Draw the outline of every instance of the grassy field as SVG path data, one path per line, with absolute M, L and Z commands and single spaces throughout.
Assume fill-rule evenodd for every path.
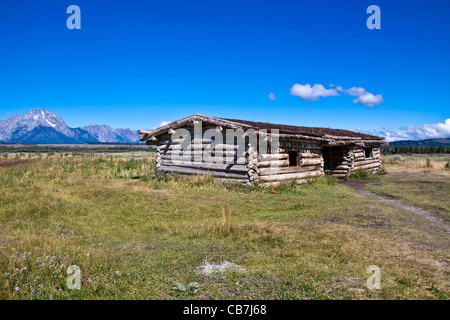
M 450 173 L 450 155 L 446 154 L 437 154 L 433 155 L 419 154 L 409 154 L 407 155 L 383 155 L 383 161 L 384 165 L 390 168 L 405 169 L 414 169 L 421 170 L 426 169 L 425 173 L 426 172 L 435 172 L 446 175 L 450 176 L 449 171 Z
M 7 157 L 0 160 L 0 299 L 449 299 L 449 239 L 447 233 L 423 219 L 359 194 L 328 176 L 301 186 L 286 185 L 260 190 L 219 183 L 208 177 L 197 177 L 190 180 L 153 173 L 153 159 L 142 154 L 88 155 L 19 155 L 14 158 Z M 397 191 L 406 186 L 387 175 L 378 177 L 368 188 L 401 197 L 418 205 L 448 209 L 449 190 L 448 179 L 442 178 L 443 189 L 429 191 L 429 197 L 409 199 L 407 195 L 419 192 L 422 197 L 421 183 L 404 191 Z M 82 281 L 81 290 L 69 290 L 66 284 L 67 269 L 71 264 L 81 267 Z M 381 268 L 381 290 L 370 290 L 366 288 L 367 269 L 371 264 Z M 208 275 L 197 272 L 200 265 L 234 263 L 242 268 Z M 197 282 L 198 286 L 189 290 L 176 285 Z M 432 197 L 438 191 L 439 199 Z
M 437 155 L 433 156 L 419 155 L 411 155 L 402 157 L 394 156 L 386 156 L 384 159 L 384 165 L 391 174 L 380 176 L 377 183 L 367 185 L 367 189 L 372 191 L 378 194 L 404 200 L 409 204 L 426 209 L 440 217 L 445 222 L 450 223 L 450 167 L 448 164 L 450 160 L 450 155 Z

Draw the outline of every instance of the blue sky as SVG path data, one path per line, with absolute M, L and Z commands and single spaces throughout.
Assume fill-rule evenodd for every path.
M 49 109 L 60 114 L 72 128 L 94 123 L 136 129 L 149 129 L 164 121 L 170 121 L 196 113 L 214 116 L 297 125 L 341 128 L 391 134 L 415 138 L 450 133 L 448 89 L 450 85 L 450 22 L 450 2 L 445 0 L 411 1 L 350 0 L 310 1 L 215 1 L 132 1 L 86 1 L 82 0 L 34 1 L 15 0 L 0 2 L 0 121 L 16 113 L 24 113 L 33 108 Z M 366 94 L 381 95 L 383 103 L 374 106 L 353 103 L 359 97 L 349 94 L 352 87 L 365 89 Z M 81 30 L 68 30 L 66 8 L 73 3 L 81 8 Z M 381 8 L 381 30 L 368 30 L 366 8 L 373 3 Z M 292 90 L 296 84 L 306 90 L 308 85 L 323 85 L 324 95 L 313 101 L 315 96 Z M 268 98 L 272 92 L 276 99 Z

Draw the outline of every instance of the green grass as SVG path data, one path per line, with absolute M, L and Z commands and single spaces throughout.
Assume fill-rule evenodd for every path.
M 448 236 L 431 230 L 422 220 L 409 217 L 392 207 L 361 196 L 350 189 L 337 183 L 333 177 L 323 177 L 301 186 L 286 183 L 277 187 L 263 188 L 220 183 L 209 177 L 195 177 L 191 179 L 154 172 L 154 161 L 149 158 L 128 158 L 112 156 L 54 157 L 11 168 L 0 168 L 0 299 L 407 299 L 449 299 Z M 217 263 L 229 261 L 242 266 L 247 272 L 222 274 L 210 276 L 196 274 L 195 269 L 206 261 Z M 71 290 L 66 287 L 67 269 L 71 265 L 78 265 L 82 271 L 82 290 Z M 368 290 L 364 284 L 369 275 L 365 272 L 370 264 L 381 267 L 381 290 Z M 184 284 L 196 282 L 201 286 L 196 290 L 172 290 L 177 282 Z
M 447 177 L 436 175 L 420 175 L 412 173 L 410 176 L 401 177 L 383 176 L 376 183 L 367 185 L 366 188 L 381 195 L 386 195 L 406 201 L 409 204 L 427 209 L 441 217 L 445 222 L 450 222 L 450 181 Z
M 345 179 L 348 180 L 373 180 L 377 179 L 377 174 L 375 174 L 365 170 L 356 170 L 350 175 Z

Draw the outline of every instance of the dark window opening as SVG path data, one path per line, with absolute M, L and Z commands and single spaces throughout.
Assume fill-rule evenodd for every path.
M 322 155 L 324 160 L 324 170 L 330 170 L 331 168 L 330 148 L 331 147 L 323 147 Z
M 365 153 L 365 158 L 371 158 L 372 156 L 372 148 L 366 148 L 364 149 Z
M 297 163 L 297 158 L 298 152 L 294 151 L 290 151 L 288 152 L 289 156 L 289 166 L 295 166 L 299 165 Z

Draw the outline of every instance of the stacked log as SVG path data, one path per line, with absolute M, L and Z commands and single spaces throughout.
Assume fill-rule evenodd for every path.
M 258 180 L 259 171 L 258 168 L 258 157 L 257 146 L 253 146 L 252 144 L 249 144 L 247 150 L 247 171 L 250 183 L 253 183 Z
M 226 178 L 231 181 L 236 180 L 242 182 L 248 181 L 248 176 L 246 172 L 242 174 L 241 173 L 237 173 L 226 171 L 219 171 L 211 169 L 199 169 L 198 167 L 194 168 L 175 166 L 165 166 L 161 165 L 160 170 L 163 170 L 167 172 L 176 173 L 183 175 L 210 175 L 214 177 Z
M 377 159 L 381 159 L 381 152 L 380 148 L 373 148 L 373 157 Z
M 275 184 L 287 180 L 294 180 L 298 183 L 302 183 L 306 182 L 308 178 L 319 176 L 323 174 L 323 160 L 320 154 L 308 152 L 298 152 L 297 166 L 289 166 L 289 153 L 271 154 L 260 154 L 259 158 L 260 160 L 258 164 L 259 172 L 258 180 L 265 185 Z
M 173 140 L 171 134 L 162 134 L 156 139 L 151 141 L 149 144 L 156 144 L 157 157 L 156 158 L 156 167 L 161 170 L 187 176 L 202 174 L 209 175 L 225 181 L 237 181 L 245 183 L 250 180 L 255 180 L 257 175 L 257 164 L 254 159 L 257 158 L 254 150 L 251 154 L 246 154 L 244 150 L 239 149 L 237 145 L 233 144 L 227 144 L 225 135 L 222 141 L 215 141 L 203 138 L 204 130 L 213 129 L 221 132 L 220 128 L 206 126 L 202 132 L 202 137 L 194 136 L 194 127 L 188 127 L 182 128 L 187 130 L 193 138 L 186 142 L 184 139 L 177 137 Z M 236 163 L 239 155 L 242 163 Z
M 354 172 L 357 170 L 364 170 L 375 171 L 381 169 L 381 153 L 379 148 L 373 148 L 370 157 L 366 157 L 364 149 L 355 149 L 353 152 L 353 165 L 351 171 Z
M 259 177 L 259 181 L 264 182 L 284 181 L 289 180 L 297 180 L 301 179 L 303 180 L 309 178 L 321 176 L 323 173 L 319 171 L 311 171 L 307 172 L 298 172 L 286 174 L 278 174 L 263 176 L 262 175 Z
M 206 130 L 213 129 L 219 132 L 223 132 L 223 128 L 213 126 L 205 127 L 201 135 L 194 136 L 194 126 L 183 127 L 193 138 L 187 143 L 180 137 L 172 137 L 171 133 L 162 134 L 147 143 L 156 145 L 156 169 L 186 175 L 207 174 L 226 181 L 236 181 L 253 184 L 258 181 L 264 184 L 276 184 L 286 180 L 303 183 L 312 177 L 317 177 L 324 174 L 324 161 L 322 155 L 322 147 L 319 143 L 299 139 L 295 140 L 280 140 L 278 153 L 271 153 L 270 148 L 258 151 L 258 145 L 254 145 L 250 142 L 245 143 L 245 148 L 241 149 L 233 142 L 227 145 L 226 134 L 218 142 L 216 136 L 208 138 L 203 135 Z M 366 170 L 378 170 L 381 165 L 381 154 L 379 148 L 373 148 L 371 157 L 367 158 L 363 148 L 351 149 L 347 145 L 336 149 L 330 155 L 330 173 L 337 177 L 344 177 L 359 169 Z M 298 152 L 296 161 L 296 165 L 290 165 L 289 156 L 289 150 Z
M 160 167 L 161 157 L 161 153 L 160 148 L 158 145 L 156 148 L 156 155 L 155 166 L 158 170 Z
M 301 152 L 308 152 L 313 150 L 316 151 L 320 151 L 322 148 L 320 144 L 314 143 L 310 141 L 292 140 L 280 140 L 279 143 L 280 147 L 281 147 L 285 149 L 291 148 L 289 149 L 294 149 Z
M 335 177 L 344 177 L 348 176 L 351 170 L 352 162 L 352 151 L 347 148 L 341 147 L 334 147 L 332 151 L 329 156 L 330 158 L 330 163 L 328 164 L 330 168 L 326 172 L 331 174 Z

